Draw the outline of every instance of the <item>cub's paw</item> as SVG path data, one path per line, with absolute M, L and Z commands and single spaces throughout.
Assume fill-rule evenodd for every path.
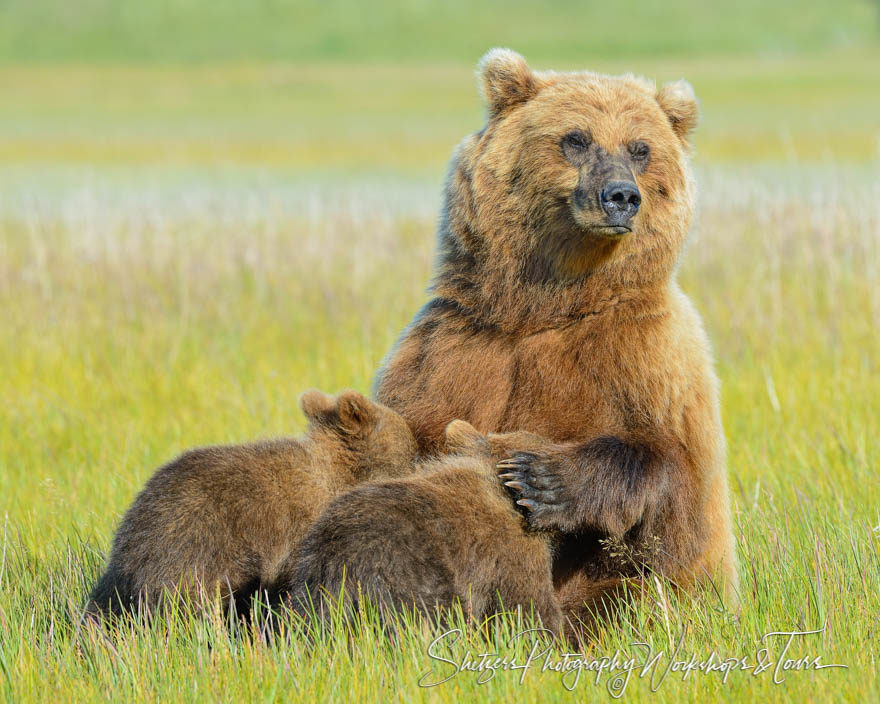
M 496 464 L 498 476 L 521 509 L 530 526 L 536 529 L 550 529 L 559 528 L 567 522 L 566 518 L 570 516 L 573 507 L 566 495 L 565 489 L 554 460 L 543 453 L 521 452 Z

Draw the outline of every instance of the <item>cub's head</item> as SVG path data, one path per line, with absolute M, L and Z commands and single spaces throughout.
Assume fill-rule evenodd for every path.
M 488 460 L 494 463 L 506 458 L 517 451 L 533 451 L 538 450 L 547 445 L 549 441 L 540 435 L 526 431 L 516 431 L 505 433 L 491 433 L 485 434 L 478 431 L 468 422 L 461 420 L 453 420 L 446 427 L 445 431 L 446 451 L 454 455 L 464 455 Z
M 402 416 L 387 407 L 377 403 L 354 391 L 346 391 L 334 396 L 313 390 L 303 394 L 300 399 L 300 406 L 309 422 L 307 434 L 317 444 L 328 443 L 327 452 L 339 451 L 338 461 L 347 464 L 359 479 L 396 477 L 411 473 L 418 450 L 417 443 L 409 427 Z
M 458 238 L 455 251 L 469 250 L 472 257 L 491 249 L 498 255 L 518 256 L 526 261 L 526 272 L 535 277 L 568 280 L 581 277 L 607 262 L 643 253 L 642 268 L 671 268 L 690 225 L 693 196 L 688 164 L 690 133 L 698 121 L 698 105 L 691 86 L 683 80 L 657 88 L 647 80 L 628 75 L 616 77 L 589 72 L 561 73 L 532 71 L 521 56 L 507 49 L 493 49 L 480 61 L 478 73 L 489 111 L 487 127 L 464 141 L 457 152 L 447 194 L 447 217 Z M 664 255 L 673 262 L 658 262 L 658 256 Z M 462 199 L 472 200 L 461 208 Z

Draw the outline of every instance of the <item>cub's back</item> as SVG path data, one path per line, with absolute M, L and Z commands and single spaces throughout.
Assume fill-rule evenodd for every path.
M 336 597 L 345 585 L 350 598 L 360 587 L 385 603 L 447 604 L 469 593 L 470 584 L 483 589 L 495 581 L 498 572 L 509 569 L 510 547 L 520 541 L 536 540 L 538 550 L 547 551 L 545 542 L 525 535 L 522 520 L 486 462 L 461 458 L 452 458 L 430 464 L 410 478 L 365 483 L 332 502 L 305 537 L 296 567 L 286 587 L 297 597 L 304 584 L 313 597 L 321 586 Z

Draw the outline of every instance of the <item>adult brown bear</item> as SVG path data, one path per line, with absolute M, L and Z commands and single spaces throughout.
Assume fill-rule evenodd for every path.
M 452 161 L 438 236 L 438 257 L 432 287 L 434 298 L 417 314 L 387 358 L 376 379 L 375 398 L 405 416 L 425 453 L 442 450 L 443 430 L 452 419 L 465 419 L 482 432 L 530 431 L 552 439 L 541 451 L 515 453 L 498 470 L 527 513 L 531 527 L 562 533 L 554 562 L 554 581 L 562 606 L 578 615 L 618 587 L 627 572 L 609 561 L 599 541 L 610 536 L 626 543 L 638 555 L 646 543 L 658 547 L 643 558 L 647 566 L 686 587 L 709 577 L 733 600 L 737 582 L 717 384 L 708 343 L 698 315 L 675 281 L 675 270 L 693 214 L 694 190 L 688 159 L 690 132 L 697 122 L 698 104 L 687 82 L 672 83 L 659 89 L 641 78 L 590 73 L 533 72 L 518 54 L 495 48 L 481 61 L 480 74 L 489 108 L 488 125 L 459 144 Z

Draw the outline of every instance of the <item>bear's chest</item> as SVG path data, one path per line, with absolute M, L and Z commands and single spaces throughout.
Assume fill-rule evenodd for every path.
M 631 385 L 630 374 L 616 349 L 617 341 L 601 334 L 599 330 L 579 328 L 547 331 L 518 340 L 512 351 L 516 375 L 500 431 L 527 429 L 560 441 L 578 439 L 614 431 L 625 423 L 626 409 L 629 404 L 626 391 Z
M 431 386 L 456 408 L 457 417 L 468 420 L 482 430 L 501 432 L 527 429 L 558 441 L 582 439 L 592 436 L 618 433 L 639 424 L 642 418 L 652 415 L 668 401 L 667 378 L 662 357 L 650 352 L 658 346 L 657 331 L 648 327 L 634 330 L 608 324 L 584 325 L 557 330 L 550 330 L 518 339 L 490 336 L 480 336 L 447 342 L 438 357 L 444 361 L 425 370 L 431 377 L 443 368 L 446 375 L 434 377 Z
M 663 423 L 668 416 L 675 384 L 670 362 L 677 356 L 670 353 L 670 340 L 662 320 L 632 326 L 609 318 L 521 337 L 465 329 L 461 325 L 443 324 L 432 327 L 430 335 L 415 331 L 402 342 L 377 386 L 377 398 L 404 415 L 426 451 L 441 447 L 444 428 L 453 419 L 465 419 L 482 432 L 531 431 L 557 441 L 584 440 L 602 435 L 617 435 L 641 425 Z

